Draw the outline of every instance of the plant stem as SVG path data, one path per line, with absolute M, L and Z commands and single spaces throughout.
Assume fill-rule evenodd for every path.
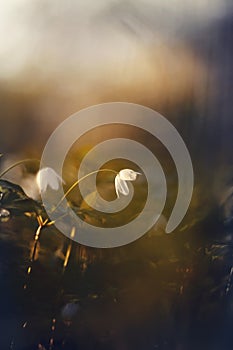
M 4 176 L 4 175 L 15 167 L 22 164 L 29 162 L 36 162 L 40 163 L 40 160 L 36 159 L 25 159 L 20 161 L 19 161 L 13 164 L 6 169 L 0 174 L 0 178 Z
M 71 193 L 71 192 L 80 182 L 84 180 L 90 176 L 100 172 L 111 172 L 115 174 L 118 174 L 118 172 L 114 170 L 108 169 L 99 169 L 87 174 L 79 179 L 75 182 L 74 183 L 66 192 L 58 203 L 52 211 L 51 213 L 53 213 L 63 201 L 66 197 L 67 195 Z

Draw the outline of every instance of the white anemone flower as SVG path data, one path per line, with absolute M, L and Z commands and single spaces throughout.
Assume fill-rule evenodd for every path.
M 116 175 L 115 180 L 115 188 L 118 199 L 120 197 L 120 193 L 126 196 L 129 194 L 129 190 L 128 186 L 127 181 L 135 181 L 137 177 L 137 175 L 141 175 L 142 174 L 131 169 L 123 169 Z
M 36 177 L 36 181 L 40 191 L 42 193 L 46 191 L 48 187 L 49 187 L 54 190 L 58 190 L 61 183 L 64 183 L 63 179 L 51 168 L 50 167 L 46 167 L 39 170 Z

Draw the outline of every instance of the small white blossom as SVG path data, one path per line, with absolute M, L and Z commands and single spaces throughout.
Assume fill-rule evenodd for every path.
M 135 181 L 137 177 L 137 175 L 141 175 L 142 174 L 131 169 L 123 169 L 116 175 L 115 180 L 115 188 L 118 199 L 120 195 L 120 193 L 126 196 L 129 194 L 129 190 L 128 186 L 127 181 Z
M 39 170 L 36 177 L 37 184 L 40 190 L 40 192 L 45 192 L 47 189 L 49 187 L 54 190 L 58 190 L 61 183 L 64 183 L 63 179 L 51 168 L 47 167 L 46 167 Z

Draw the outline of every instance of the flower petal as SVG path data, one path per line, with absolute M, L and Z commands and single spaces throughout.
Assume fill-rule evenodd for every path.
M 126 181 L 122 180 L 119 175 L 119 173 L 115 178 L 115 188 L 117 196 L 119 199 L 119 195 L 120 193 L 127 196 L 129 193 L 129 189 L 127 184 Z
M 38 187 L 41 192 L 45 192 L 47 189 L 48 184 L 46 174 L 46 168 L 42 168 L 44 169 L 40 169 L 37 174 L 36 179 L 36 180 Z
M 119 173 L 120 179 L 127 181 L 135 181 L 137 176 L 137 175 L 141 175 L 141 173 L 137 172 L 133 171 L 135 170 L 129 169 L 122 169 Z
M 46 191 L 48 186 L 52 189 L 54 190 L 58 190 L 59 188 L 60 183 L 64 182 L 62 179 L 52 168 L 46 167 L 47 168 L 40 169 L 37 175 L 37 183 L 39 188 L 41 192 L 45 192 Z

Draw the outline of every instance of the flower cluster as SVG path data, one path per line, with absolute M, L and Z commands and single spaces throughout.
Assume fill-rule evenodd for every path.
M 65 182 L 64 181 L 52 168 L 46 167 L 41 169 L 40 169 L 37 175 L 37 184 L 41 193 L 45 192 L 49 186 L 52 190 L 58 190 L 60 185 Z M 142 174 L 131 169 L 122 169 L 115 177 L 115 189 L 117 197 L 119 198 L 121 194 L 125 196 L 129 195 L 129 188 L 127 182 L 130 181 L 135 181 L 137 177 L 137 175 L 141 175 Z

